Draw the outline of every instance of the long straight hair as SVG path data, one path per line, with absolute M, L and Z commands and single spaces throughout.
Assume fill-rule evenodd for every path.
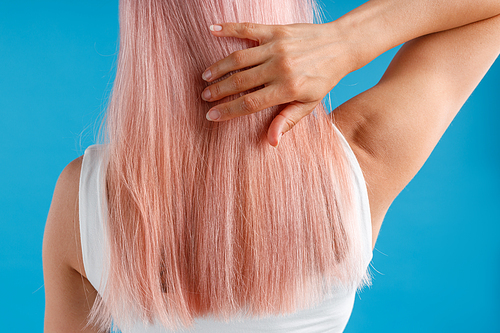
M 91 322 L 105 329 L 110 328 L 112 320 L 120 327 L 125 327 L 137 320 L 152 324 L 158 322 L 171 329 L 192 325 L 194 318 L 209 315 L 225 321 L 238 314 L 254 317 L 289 313 L 318 303 L 331 288 L 354 288 L 366 281 L 361 250 L 359 224 L 353 207 L 351 170 L 343 147 L 323 106 L 319 106 L 285 135 L 276 149 L 265 140 L 268 127 L 283 106 L 278 106 L 220 123 L 206 121 L 205 114 L 213 104 L 202 101 L 199 95 L 207 85 L 200 75 L 210 65 L 237 50 L 255 46 L 255 42 L 233 38 L 216 38 L 209 33 L 208 25 L 219 22 L 251 22 L 268 24 L 312 23 L 318 18 L 316 4 L 311 0 L 120 0 L 120 47 L 116 77 L 100 141 L 108 145 L 108 164 L 106 182 L 108 200 L 107 223 L 108 251 L 104 289 L 91 311 Z

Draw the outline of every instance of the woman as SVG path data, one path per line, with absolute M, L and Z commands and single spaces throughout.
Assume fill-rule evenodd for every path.
M 371 219 L 373 247 L 385 213 L 392 201 L 422 165 L 446 128 L 498 54 L 499 41 L 499 5 L 492 1 L 482 3 L 454 2 L 454 9 L 434 1 L 416 1 L 394 5 L 392 1 L 371 1 L 337 21 L 324 25 L 303 24 L 284 26 L 223 24 L 211 28 L 216 37 L 229 36 L 252 39 L 261 45 L 236 53 L 208 68 L 203 77 L 211 82 L 234 70 L 253 67 L 211 85 L 208 89 L 211 96 L 202 95 L 205 100 L 213 101 L 254 88 L 265 87 L 238 99 L 214 106 L 206 117 L 220 122 L 244 114 L 255 113 L 261 122 L 252 122 L 256 136 L 269 128 L 266 137 L 261 140 L 250 139 L 249 145 L 266 141 L 285 153 L 303 134 L 313 126 L 319 126 L 335 148 L 320 147 L 325 156 L 338 156 L 338 165 L 322 167 L 342 173 L 342 140 L 321 123 L 322 109 L 300 121 L 344 75 L 362 66 L 384 51 L 402 42 L 412 39 L 401 50 L 378 85 L 349 101 L 333 112 L 334 122 L 340 129 L 355 153 L 367 182 Z M 57 185 L 47 224 L 44 246 L 44 266 L 47 296 L 46 331 L 92 331 L 92 327 L 85 327 L 86 317 L 95 301 L 99 283 L 87 273 L 91 264 L 80 241 L 81 221 L 85 219 L 74 205 L 78 200 L 80 174 L 84 170 L 80 157 L 64 170 Z M 323 249 L 325 254 L 346 256 L 339 263 L 358 263 L 351 269 L 341 265 L 321 267 L 345 273 L 337 281 L 361 283 L 367 259 L 364 252 L 355 252 L 364 246 L 362 233 L 348 217 L 348 201 L 335 207 L 342 216 L 332 226 L 348 228 L 342 232 L 337 229 L 333 241 L 345 240 L 333 252 Z M 215 320 L 198 321 L 194 329 L 215 331 L 258 328 L 264 325 L 308 323 L 322 316 L 313 310 L 322 308 L 324 302 L 310 311 L 294 312 L 301 314 L 285 318 L 271 317 L 270 321 L 250 321 L 218 326 Z M 347 297 L 338 289 L 325 301 L 337 305 L 332 299 L 343 299 L 347 303 L 337 308 L 345 310 L 325 326 L 306 327 L 306 331 L 322 330 L 342 331 L 350 312 L 353 290 L 348 288 Z M 285 314 L 297 306 L 290 305 L 283 292 L 265 299 Z M 135 160 L 130 160 L 143 169 L 124 170 L 137 178 L 158 176 Z M 217 312 L 217 308 L 206 309 L 194 296 L 194 306 L 188 302 L 185 307 L 201 314 Z M 135 36 L 135 42 L 142 47 L 145 59 L 161 50 L 147 48 L 145 36 Z M 223 141 L 204 132 L 205 121 L 198 130 L 212 140 L 205 148 L 217 149 Z M 152 4 L 123 1 L 126 6 L 137 6 L 133 12 L 145 14 Z M 124 95 L 109 110 L 116 110 L 138 101 Z M 142 75 L 116 78 L 123 84 L 134 82 L 140 88 Z M 174 295 L 175 285 L 167 279 L 160 281 L 166 295 Z M 350 190 L 347 184 L 338 184 L 331 189 L 338 191 L 331 197 L 342 198 L 344 194 L 339 189 Z M 309 147 L 301 156 L 320 156 L 308 142 L 298 142 Z M 179 51 L 200 54 L 197 43 L 188 43 L 187 48 Z M 193 133 L 180 133 L 194 147 L 199 143 Z M 205 178 L 196 178 L 200 169 L 193 169 L 191 174 L 195 184 L 210 181 Z M 122 31 L 122 45 L 133 42 L 133 34 Z M 212 153 L 221 159 L 236 153 L 234 149 Z M 262 109 L 285 103 L 291 103 L 273 111 L 257 112 Z M 273 151 L 259 145 L 259 152 L 266 151 L 265 159 L 272 159 Z M 119 186 L 108 186 L 110 198 L 121 198 L 114 192 Z M 136 135 L 133 127 L 128 127 L 122 138 Z M 161 78 L 154 70 L 147 72 L 158 82 Z M 188 201 L 181 193 L 172 193 L 171 197 Z M 284 285 L 293 280 L 293 274 L 285 274 Z M 307 172 L 292 181 L 304 183 Z M 291 267 L 298 261 L 295 257 L 282 267 Z M 179 8 L 188 12 L 194 8 L 178 3 Z M 139 269 L 134 272 L 138 282 L 144 270 Z M 224 260 L 215 249 L 216 264 Z M 280 326 L 282 331 L 293 331 L 296 327 Z M 347 149 L 345 164 L 355 167 L 355 163 L 350 163 Z M 142 147 L 127 146 L 122 151 L 129 149 L 140 151 Z M 169 24 L 153 27 L 169 31 Z M 167 265 L 160 271 L 167 275 L 171 273 Z M 164 185 L 177 184 L 178 180 L 172 178 Z M 119 276 L 111 270 L 112 281 L 117 281 Z M 122 22 L 134 22 L 131 18 L 122 16 Z M 284 225 L 278 236 L 290 230 Z M 106 308 L 94 307 L 94 315 L 99 316 L 98 310 Z M 110 201 L 112 210 L 120 202 Z M 126 128 L 115 123 L 113 130 Z M 147 300 L 138 299 L 139 305 L 147 304 Z M 152 153 L 144 149 L 145 160 Z M 116 170 L 129 164 L 114 165 Z M 195 59 L 194 64 L 201 67 L 202 62 Z M 150 141 L 166 139 L 152 136 Z M 211 202 L 205 198 L 199 202 L 205 204 Z M 147 238 L 143 230 L 139 240 Z M 280 191 L 291 191 L 285 185 Z M 432 9 L 419 13 L 419 8 Z M 269 282 L 256 286 L 269 287 Z M 159 254 L 162 263 L 166 254 Z M 169 138 L 172 146 L 176 144 L 173 138 Z M 485 21 L 464 25 L 491 17 Z M 119 212 L 111 218 L 119 219 Z M 217 306 L 225 306 L 223 299 Z M 83 264 L 80 256 L 84 250 Z M 295 123 L 295 128 L 286 134 Z

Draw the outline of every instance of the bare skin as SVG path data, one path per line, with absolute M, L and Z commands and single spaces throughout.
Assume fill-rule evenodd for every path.
M 500 16 L 492 17 L 491 12 L 500 11 L 494 0 L 480 6 L 475 2 L 468 7 L 460 0 L 452 4 L 458 8 L 461 3 L 468 17 L 457 15 L 458 9 L 454 8 L 456 15 L 446 14 L 436 23 L 429 23 L 430 19 L 421 19 L 424 29 L 408 28 L 401 40 L 391 37 L 392 42 L 378 43 L 378 51 L 371 50 L 365 60 L 350 65 L 341 58 L 353 51 L 337 52 L 339 67 L 317 60 L 321 75 L 315 75 L 316 85 L 310 85 L 303 79 L 304 86 L 294 86 L 292 78 L 313 73 L 312 69 L 292 70 L 282 77 L 274 76 L 274 80 L 266 86 L 279 91 L 292 83 L 288 99 L 297 102 L 272 124 L 269 132 L 271 144 L 277 144 L 279 134 L 287 131 L 324 97 L 315 92 L 301 90 L 321 86 L 326 95 L 328 87 L 368 59 L 397 43 L 413 39 L 401 48 L 379 83 L 372 88 L 348 101 L 332 112 L 333 120 L 343 133 L 353 149 L 363 170 L 368 185 L 373 232 L 373 247 L 385 215 L 392 202 L 419 170 L 456 114 L 500 53 Z M 43 252 L 46 299 L 45 332 L 98 332 L 91 328 L 84 328 L 86 319 L 97 293 L 87 280 L 82 262 L 78 218 L 78 189 L 82 157 L 78 157 L 65 168 L 58 179 L 48 217 L 44 239 Z M 225 112 L 220 121 L 240 115 L 238 101 L 225 106 Z M 235 67 L 225 66 L 223 60 L 213 66 L 213 79 Z M 261 95 L 266 102 L 260 106 L 280 104 L 279 93 L 269 96 Z M 231 77 L 219 83 L 223 94 L 237 93 L 238 89 L 229 89 Z M 290 30 L 301 36 L 310 35 L 309 28 L 297 26 Z M 305 54 L 297 58 L 295 64 L 308 64 L 313 56 Z M 361 29 L 363 25 L 353 15 L 350 22 L 341 23 Z M 265 67 L 266 71 L 279 71 L 283 65 L 279 61 Z M 368 15 L 359 10 L 356 14 L 368 21 Z M 448 30 L 414 39 L 421 35 L 440 30 Z M 334 79 L 324 75 L 328 70 L 332 71 Z M 377 6 L 391 1 L 372 2 Z M 283 44 L 284 51 L 294 49 Z M 242 79 L 240 89 L 247 87 Z M 427 1 L 437 6 L 440 1 Z M 284 38 L 294 38 L 286 34 L 280 34 Z M 238 25 L 227 25 L 237 30 Z M 297 99 L 297 95 L 309 97 Z M 336 45 L 342 45 L 340 38 Z M 286 117 L 298 117 L 291 120 Z
M 97 332 L 97 330 L 85 329 L 86 320 L 97 293 L 87 279 L 84 270 L 82 258 L 79 228 L 78 195 L 82 156 L 70 163 L 62 172 L 57 182 L 47 220 L 43 244 L 43 255 L 44 285 L 46 298 L 45 319 L 45 332 Z

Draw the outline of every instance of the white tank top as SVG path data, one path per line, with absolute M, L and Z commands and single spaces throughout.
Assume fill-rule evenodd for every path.
M 107 210 L 107 200 L 103 185 L 107 163 L 105 145 L 92 145 L 86 149 L 82 163 L 80 180 L 79 201 L 80 233 L 84 267 L 87 278 L 100 295 L 104 287 L 100 280 L 105 281 L 103 264 L 104 260 L 105 238 L 105 217 L 101 212 Z M 343 332 L 352 312 L 356 290 L 330 293 L 323 302 L 312 308 L 285 315 L 267 317 L 262 319 L 236 319 L 228 323 L 208 318 L 197 318 L 193 328 L 175 331 L 189 333 L 213 332 L 222 333 L 277 332 L 286 333 Z M 358 212 L 361 234 L 363 241 L 363 251 L 367 269 L 372 257 L 372 235 L 370 211 L 366 184 L 359 164 L 352 150 L 340 132 L 336 129 L 345 148 L 354 178 L 354 192 L 355 204 Z M 122 333 L 152 333 L 171 332 L 160 325 L 148 326 L 139 323 L 131 330 Z

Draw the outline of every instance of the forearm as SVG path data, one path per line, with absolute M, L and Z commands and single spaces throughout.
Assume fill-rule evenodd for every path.
M 398 45 L 421 36 L 451 29 L 489 18 L 500 14 L 500 1 L 494 0 L 371 0 L 335 21 L 328 23 L 334 29 L 344 31 L 354 47 L 354 51 L 357 61 L 353 70 L 360 68 L 384 52 Z

